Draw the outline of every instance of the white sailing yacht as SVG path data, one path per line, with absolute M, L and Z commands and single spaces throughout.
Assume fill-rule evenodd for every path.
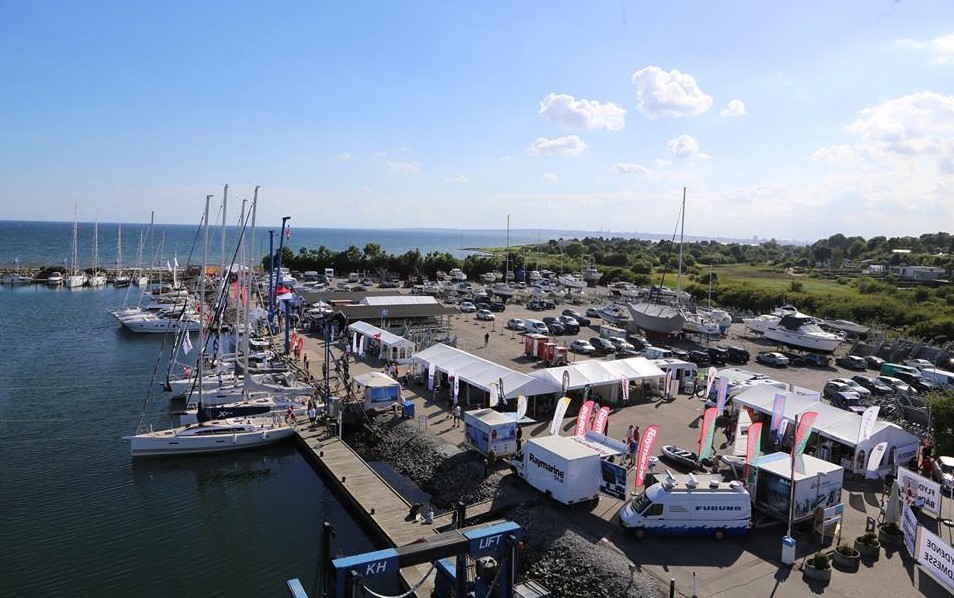
M 85 272 L 79 269 L 78 258 L 78 225 L 77 221 L 78 213 L 78 206 L 74 202 L 74 219 L 72 237 L 71 250 L 70 275 L 66 277 L 64 283 L 67 288 L 79 288 L 85 286 L 88 280 Z
M 131 277 L 122 273 L 122 228 L 121 221 L 118 225 L 117 247 L 116 268 L 116 272 L 113 278 L 113 283 L 116 288 L 128 287 L 131 283 Z
M 142 418 L 136 435 L 125 437 L 129 442 L 132 457 L 202 454 L 237 450 L 262 446 L 280 441 L 293 435 L 296 431 L 287 425 L 279 413 L 256 417 L 241 417 L 212 420 L 160 431 L 142 431 Z M 209 197 L 207 195 L 205 213 L 205 243 L 203 271 L 207 262 Z M 198 377 L 203 379 L 205 356 L 200 353 L 197 363 Z M 205 277 L 200 277 L 200 296 L 204 298 L 206 283 Z M 200 352 L 205 353 L 204 330 L 199 342 Z M 253 203 L 252 231 L 254 231 L 254 217 L 258 188 Z M 202 385 L 198 385 L 200 411 L 202 407 Z M 204 309 L 204 301 L 200 306 L 200 318 Z
M 15 266 L 15 274 L 8 274 L 3 277 L 2 282 L 5 285 L 14 285 L 29 284 L 35 281 L 31 276 L 20 275 L 20 270 L 19 257 L 14 258 Z
M 99 270 L 98 241 L 98 220 L 94 221 L 93 247 L 92 251 L 93 259 L 93 273 L 88 279 L 88 285 L 91 287 L 103 287 L 107 284 L 107 279 L 104 272 Z

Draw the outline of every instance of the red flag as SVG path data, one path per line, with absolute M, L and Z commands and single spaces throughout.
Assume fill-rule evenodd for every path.
M 640 440 L 640 445 L 637 456 L 635 486 L 639 487 L 643 485 L 648 464 L 658 431 L 658 426 L 654 425 L 650 425 L 644 432 Z
M 600 434 L 604 434 L 605 429 L 608 421 L 608 417 L 610 409 L 608 406 L 604 406 L 598 411 L 593 423 L 592 430 Z
M 710 458 L 712 451 L 712 447 L 715 430 L 715 420 L 718 414 L 718 410 L 715 406 L 705 410 L 701 431 L 699 456 L 700 460 Z
M 290 239 L 290 226 L 289 224 L 286 228 L 286 240 L 289 239 Z
M 745 479 L 748 480 L 750 466 L 754 465 L 759 456 L 762 426 L 761 421 L 750 425 L 747 432 L 747 443 L 745 467 Z
M 585 436 L 585 434 L 594 405 L 594 400 L 589 400 L 584 403 L 579 412 L 576 424 L 574 436 L 581 437 Z
M 380 341 L 381 339 L 381 333 L 379 332 L 375 334 L 374 333 L 373 338 L 376 340 Z
M 802 454 L 806 446 L 815 422 L 818 416 L 817 412 L 806 412 L 801 415 L 798 427 L 796 431 L 792 451 L 792 456 L 796 457 Z

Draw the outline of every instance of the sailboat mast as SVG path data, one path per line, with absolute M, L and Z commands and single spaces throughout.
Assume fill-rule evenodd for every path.
M 202 400 L 204 376 L 204 368 L 207 330 L 205 324 L 204 311 L 205 313 L 206 270 L 208 255 L 209 219 L 209 206 L 212 195 L 207 195 L 206 200 L 204 214 L 204 235 L 202 269 L 200 273 L 199 282 L 199 317 L 200 325 L 199 329 L 200 333 L 199 343 L 200 351 L 198 358 L 197 370 L 198 402 L 200 413 L 202 409 Z M 190 334 L 186 330 L 184 334 Z
M 676 291 L 676 299 L 678 300 L 681 289 L 681 283 L 683 259 L 683 243 L 684 233 L 685 215 L 686 193 L 686 187 L 684 187 L 680 219 L 680 240 L 678 258 L 678 265 Z
M 248 271 L 244 273 L 242 268 L 239 269 L 240 275 L 245 274 L 245 282 L 246 288 L 240 291 L 240 297 L 245 297 L 243 331 L 243 351 L 245 358 L 244 378 L 246 383 L 249 381 L 250 377 L 248 365 L 249 347 L 249 339 L 250 333 L 248 325 L 252 295 L 252 287 L 251 280 L 254 251 L 254 233 L 257 208 L 257 197 L 259 186 L 255 186 L 251 209 L 251 226 L 248 256 Z

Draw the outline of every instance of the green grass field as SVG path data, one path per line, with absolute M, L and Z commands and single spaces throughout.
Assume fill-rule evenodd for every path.
M 743 285 L 758 289 L 763 289 L 775 291 L 788 291 L 793 281 L 801 283 L 803 293 L 824 294 L 836 297 L 847 297 L 856 296 L 857 292 L 852 286 L 839 284 L 833 281 L 814 278 L 802 275 L 792 275 L 742 264 L 716 266 L 712 269 L 718 276 L 719 284 L 722 288 Z

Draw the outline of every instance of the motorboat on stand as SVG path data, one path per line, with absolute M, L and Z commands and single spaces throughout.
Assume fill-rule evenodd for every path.
M 767 339 L 792 348 L 818 353 L 830 354 L 834 352 L 839 344 L 843 340 L 842 336 L 823 330 L 817 320 L 813 317 L 796 311 L 795 313 L 784 315 L 777 323 L 769 325 L 763 335 Z
M 791 305 L 783 305 L 769 314 L 764 314 L 750 318 L 743 318 L 742 321 L 748 331 L 758 334 L 764 334 L 771 325 L 777 324 L 780 319 L 786 315 L 797 313 L 797 309 Z

